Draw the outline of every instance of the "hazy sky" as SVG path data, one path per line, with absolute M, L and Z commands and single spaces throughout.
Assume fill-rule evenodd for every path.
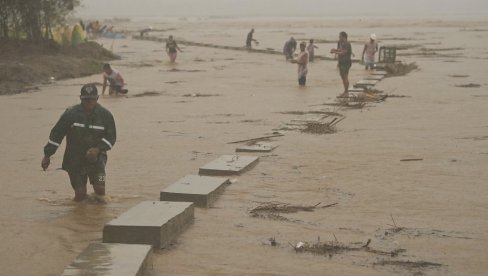
M 488 0 L 82 0 L 83 7 L 79 9 L 77 14 L 84 17 L 149 17 L 168 16 L 185 17 L 206 16 L 293 16 L 348 15 L 355 16 L 359 15 L 382 16 L 430 16 L 454 15 L 467 16 L 488 16 Z

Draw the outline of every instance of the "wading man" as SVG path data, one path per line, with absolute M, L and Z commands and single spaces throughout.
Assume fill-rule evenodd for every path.
M 252 48 L 252 46 L 251 42 L 254 41 L 257 46 L 259 44 L 257 40 L 253 38 L 254 30 L 255 32 L 254 27 L 248 34 L 246 40 L 246 48 Z
M 69 108 L 63 113 L 58 121 L 51 131 L 48 142 L 44 148 L 44 157 L 41 162 L 41 167 L 45 170 L 50 166 L 50 158 L 57 150 L 65 136 L 67 142 L 62 165 L 62 169 L 67 171 L 72 187 L 75 193 L 74 201 L 81 201 L 85 199 L 87 194 L 87 185 L 88 179 L 93 187 L 95 194 L 102 197 L 105 195 L 105 167 L 107 160 L 107 151 L 111 149 L 115 143 L 116 139 L 116 129 L 114 119 L 111 113 L 106 109 L 97 103 L 98 99 L 98 92 L 96 86 L 91 84 L 82 86 L 80 98 L 82 103 Z
M 352 64 L 351 56 L 352 54 L 352 50 L 350 42 L 348 42 L 347 38 L 348 36 L 346 32 L 341 32 L 339 36 L 339 40 L 337 49 L 333 49 L 329 52 L 338 56 L 338 66 L 340 73 L 341 78 L 343 82 L 344 90 L 342 94 L 337 97 L 339 98 L 347 98 L 348 96 L 349 82 L 348 78 L 349 70 Z
M 285 56 L 286 60 L 290 60 L 293 59 L 294 54 L 296 50 L 297 43 L 295 39 L 292 37 L 287 41 L 285 43 L 283 49 L 283 53 Z
M 306 78 L 308 71 L 307 67 L 309 60 L 309 54 L 306 50 L 306 43 L 301 41 L 300 46 L 300 53 L 296 60 L 294 59 L 291 60 L 292 63 L 296 63 L 298 66 L 298 82 L 300 87 L 304 87 L 306 84 Z

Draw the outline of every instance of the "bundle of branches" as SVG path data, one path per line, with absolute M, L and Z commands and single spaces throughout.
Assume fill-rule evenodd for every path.
M 311 122 L 307 123 L 305 128 L 301 130 L 301 131 L 305 133 L 320 134 L 329 134 L 334 133 L 338 130 L 335 127 L 338 123 L 344 119 L 346 117 L 343 117 L 339 119 L 335 117 L 332 121 L 324 123 L 318 122 Z
M 331 134 L 336 132 L 336 128 L 332 127 L 329 123 L 323 123 L 313 122 L 311 123 L 307 123 L 305 129 L 301 130 L 301 131 L 305 133 L 320 134 Z
M 408 63 L 398 62 L 396 63 L 391 63 L 385 64 L 384 68 L 387 72 L 389 77 L 390 76 L 402 76 L 407 74 L 414 70 L 418 69 L 418 67 L 415 62 L 411 63 Z
M 371 87 L 369 87 L 364 90 L 364 93 L 368 94 L 377 95 L 375 94 L 380 94 L 385 93 L 383 92 L 385 91 L 381 90 Z
M 342 243 L 336 240 L 334 241 L 322 242 L 318 241 L 314 243 L 303 243 L 301 242 L 296 245 L 290 245 L 294 248 L 296 252 L 307 252 L 319 255 L 327 255 L 330 257 L 335 254 L 340 254 L 346 252 L 358 251 L 362 251 L 374 254 L 381 255 L 391 256 L 393 257 L 398 256 L 399 253 L 407 251 L 404 249 L 397 249 L 389 251 L 385 251 L 371 248 L 369 245 L 371 243 L 371 239 L 369 239 L 364 245 L 360 246 L 356 245 L 359 243 L 354 243 L 348 244 Z
M 250 213 L 268 212 L 281 213 L 295 213 L 301 211 L 306 211 L 310 212 L 314 210 L 316 207 L 322 203 L 319 203 L 315 205 L 292 205 L 287 203 L 277 202 L 264 202 L 262 203 L 261 203 L 256 207 L 251 210 Z
M 467 88 L 478 88 L 482 86 L 479 84 L 474 83 L 470 83 L 468 84 L 463 84 L 455 85 L 456 87 Z
M 262 202 L 256 207 L 250 210 L 249 212 L 252 217 L 257 217 L 273 219 L 278 220 L 290 220 L 280 215 L 280 213 L 294 213 L 302 211 L 311 212 L 315 210 L 313 209 L 320 208 L 325 208 L 334 206 L 339 203 L 335 203 L 322 206 L 318 206 L 322 203 L 318 203 L 314 205 L 294 205 L 286 203 L 278 202 Z
M 405 261 L 399 260 L 383 260 L 374 264 L 375 265 L 379 265 L 383 266 L 387 265 L 391 265 L 403 267 L 407 269 L 411 269 L 426 268 L 440 267 L 444 265 L 443 264 L 424 261 L 408 261 L 410 260 Z
M 370 102 L 380 102 L 385 100 L 388 96 L 388 95 L 371 94 L 366 92 L 360 94 L 351 96 L 349 99 L 350 102 L 353 102 L 361 104 L 364 106 L 365 103 Z
M 351 98 L 343 98 L 337 99 L 337 102 L 324 105 L 332 105 L 334 106 L 347 108 L 354 109 L 361 109 L 365 107 L 366 106 L 366 102 L 364 101 L 357 101 L 359 100 L 354 101 L 354 96 L 352 101 L 348 100 Z

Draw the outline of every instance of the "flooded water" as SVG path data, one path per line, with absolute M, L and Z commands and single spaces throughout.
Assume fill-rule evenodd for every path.
M 370 104 L 361 109 L 345 109 L 328 106 L 342 90 L 335 62 L 319 60 L 309 65 L 307 88 L 299 89 L 296 78 L 296 65 L 285 62 L 284 56 L 183 45 L 176 64 L 169 64 L 161 43 L 128 39 L 98 41 L 122 57 L 112 64 L 124 74 L 131 95 L 142 96 L 123 98 L 101 97 L 99 102 L 114 113 L 118 130 L 118 142 L 108 154 L 107 175 L 107 203 L 101 204 L 92 196 L 84 203 L 74 203 L 67 174 L 61 170 L 62 148 L 53 156 L 49 171 L 41 171 L 42 150 L 51 128 L 65 108 L 77 102 L 81 83 L 100 82 L 101 74 L 42 86 L 39 92 L 0 97 L 2 187 L 0 215 L 1 275 L 59 275 L 91 243 L 101 241 L 103 225 L 143 200 L 158 200 L 160 191 L 187 174 L 196 174 L 201 166 L 224 154 L 233 154 L 237 145 L 228 142 L 270 135 L 293 120 L 306 119 L 308 111 L 338 112 L 345 116 L 335 134 L 315 135 L 283 130 L 284 136 L 271 139 L 279 147 L 270 153 L 262 154 L 258 164 L 227 187 L 212 209 L 195 209 L 195 223 L 169 248 L 154 252 L 152 275 L 381 275 L 425 273 L 431 275 L 483 275 L 488 268 L 486 262 L 488 173 L 487 122 L 488 22 L 468 20 L 401 20 L 381 19 L 366 21 L 360 18 L 345 20 L 311 19 L 189 19 L 182 20 L 136 20 L 117 24 L 115 28 L 136 31 L 143 25 L 166 31 L 150 33 L 161 38 L 171 34 L 177 39 L 226 46 L 243 46 L 247 32 L 254 26 L 260 49 L 280 50 L 290 35 L 300 40 L 318 39 L 316 54 L 329 57 L 339 31 L 347 30 L 357 59 L 369 35 L 375 32 L 381 45 L 401 45 L 408 49 L 400 52 L 398 58 L 406 62 L 416 62 L 420 69 L 406 76 L 383 79 L 376 88 L 401 97 Z M 337 254 L 329 257 L 295 252 L 290 244 L 318 241 L 316 240 L 363 244 L 370 238 L 372 248 L 400 247 L 407 250 L 396 258 L 366 252 Z M 249 210 L 261 202 L 275 202 L 307 205 L 339 203 L 332 207 L 283 215 L 286 221 L 250 217 Z M 352 83 L 368 75 L 360 64 L 354 64 L 349 75 Z M 409 266 L 396 260 L 437 263 L 441 266 Z M 397 225 L 408 229 L 384 235 L 391 228 L 393 217 Z M 481 86 L 468 88 L 455 86 L 474 82 Z M 269 238 L 275 238 L 279 246 L 269 246 Z M 420 161 L 400 162 L 412 158 Z M 467 75 L 461 79 L 451 75 Z

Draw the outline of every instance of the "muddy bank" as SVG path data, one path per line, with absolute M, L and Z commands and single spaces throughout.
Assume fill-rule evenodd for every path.
M 14 94 L 38 89 L 36 85 L 48 83 L 56 80 L 81 77 L 95 74 L 101 72 L 101 66 L 106 61 L 116 59 L 116 56 L 95 42 L 90 42 L 79 45 L 75 47 L 61 47 L 55 44 L 34 45 L 26 42 L 5 42 L 0 44 L 0 95 Z

